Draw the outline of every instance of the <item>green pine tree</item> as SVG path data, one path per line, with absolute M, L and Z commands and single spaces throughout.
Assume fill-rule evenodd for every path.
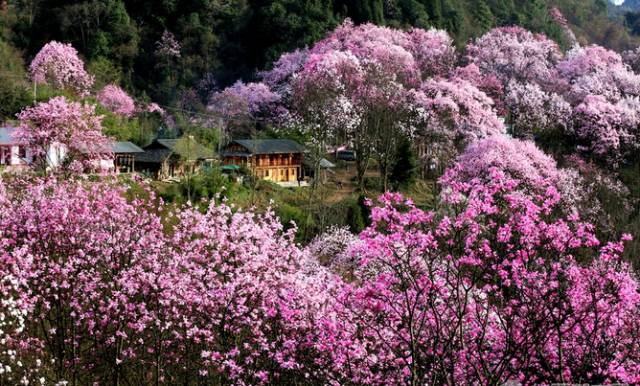
M 403 190 L 409 188 L 415 183 L 416 177 L 416 169 L 417 161 L 410 142 L 408 138 L 404 137 L 398 143 L 396 160 L 389 179 L 394 190 Z

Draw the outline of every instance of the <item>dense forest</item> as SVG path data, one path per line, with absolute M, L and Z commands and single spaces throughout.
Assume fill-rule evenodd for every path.
M 560 28 L 549 16 L 550 5 L 558 6 L 567 17 L 579 39 L 600 44 L 619 50 L 634 47 L 634 40 L 620 22 L 607 17 L 607 3 L 603 0 L 576 1 L 508 0 L 336 0 L 332 2 L 317 0 L 174 0 L 152 1 L 94 0 L 86 1 L 42 0 L 4 1 L 1 23 L 3 52 L 0 97 L 4 118 L 10 118 L 30 99 L 25 86 L 20 84 L 23 76 L 21 61 L 29 62 L 45 43 L 52 40 L 71 43 L 86 60 L 90 72 L 96 75 L 96 87 L 116 82 L 141 99 L 150 98 L 161 103 L 190 110 L 199 110 L 214 89 L 226 86 L 238 79 L 251 80 L 257 71 L 267 68 L 283 52 L 312 44 L 348 17 L 358 24 L 366 21 L 401 28 L 414 26 L 424 28 L 435 27 L 445 29 L 453 36 L 458 46 L 496 26 L 519 25 L 536 32 L 543 32 L 566 47 Z M 163 35 L 179 48 L 178 55 L 162 55 Z

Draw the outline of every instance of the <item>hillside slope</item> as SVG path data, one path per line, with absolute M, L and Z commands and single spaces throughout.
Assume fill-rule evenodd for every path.
M 214 88 L 228 85 L 239 78 L 251 79 L 257 70 L 267 68 L 282 52 L 312 44 L 348 16 L 357 23 L 368 22 L 405 28 L 413 26 L 425 28 L 434 27 L 447 29 L 460 46 L 493 27 L 516 24 L 537 32 L 543 32 L 565 46 L 560 28 L 549 16 L 549 7 L 558 6 L 569 20 L 581 41 L 599 43 L 615 49 L 628 48 L 637 44 L 620 22 L 608 18 L 606 0 L 332 0 L 176 0 L 159 2 L 152 0 L 106 0 L 100 1 L 43 0 L 35 2 L 11 2 L 1 13 L 0 27 L 7 41 L 24 54 L 27 63 L 47 41 L 56 40 L 72 43 L 86 59 L 89 70 L 96 74 L 98 84 L 119 83 L 139 97 L 147 96 L 165 104 L 176 104 L 189 109 L 198 108 Z M 172 33 L 180 47 L 180 56 L 166 57 L 158 54 L 164 32 Z

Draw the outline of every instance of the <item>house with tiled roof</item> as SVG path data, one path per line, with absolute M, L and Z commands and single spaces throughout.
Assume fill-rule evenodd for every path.
M 23 144 L 20 144 L 14 136 L 16 128 L 9 126 L 0 127 L 0 167 L 5 170 L 10 171 L 18 171 L 26 167 L 34 161 L 33 151 Z M 66 149 L 61 145 L 51 145 L 46 154 L 46 159 L 48 167 L 55 167 L 61 164 L 66 154 Z
M 294 182 L 303 179 L 303 168 L 304 148 L 295 141 L 284 139 L 248 139 L 244 140 L 233 140 L 225 147 L 221 153 L 222 161 L 223 165 L 234 165 L 247 167 L 258 178 L 275 182 Z
M 201 168 L 204 164 L 209 164 L 215 160 L 215 152 L 199 143 L 192 137 L 184 137 L 177 139 L 157 139 L 147 146 L 145 146 L 142 153 L 136 153 L 134 157 L 137 171 L 143 171 L 148 173 L 154 178 L 162 180 L 173 178 L 178 178 L 189 172 L 194 172 Z

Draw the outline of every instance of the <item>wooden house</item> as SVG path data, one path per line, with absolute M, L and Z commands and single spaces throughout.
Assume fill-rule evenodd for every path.
M 149 145 L 144 148 L 144 152 L 135 154 L 135 163 L 137 171 L 145 171 L 150 174 L 154 178 L 162 180 L 173 178 L 178 178 L 189 172 L 195 172 L 200 169 L 203 165 L 212 163 L 215 159 L 215 152 L 197 142 L 193 137 L 184 137 L 177 139 L 156 139 Z
M 8 171 L 17 171 L 24 168 L 34 162 L 35 158 L 33 149 L 19 143 L 13 136 L 17 128 L 11 127 L 0 127 L 0 167 Z M 61 164 L 66 156 L 67 152 L 65 147 L 60 144 L 52 144 L 47 150 L 45 155 L 47 167 L 54 168 Z
M 235 140 L 229 143 L 221 153 L 223 165 L 229 165 L 246 166 L 258 178 L 275 182 L 295 182 L 303 178 L 303 167 L 304 149 L 299 144 L 292 140 L 274 139 L 260 139 L 256 140 Z
M 19 145 L 13 136 L 15 129 L 11 127 L 0 127 L 0 166 L 9 169 L 17 169 L 28 164 L 29 160 L 27 158 L 27 151 L 26 147 Z
M 126 173 L 130 173 L 135 171 L 135 157 L 139 154 L 143 153 L 145 151 L 139 147 L 131 142 L 122 141 L 112 143 L 112 150 L 114 157 L 114 164 L 116 172 Z

